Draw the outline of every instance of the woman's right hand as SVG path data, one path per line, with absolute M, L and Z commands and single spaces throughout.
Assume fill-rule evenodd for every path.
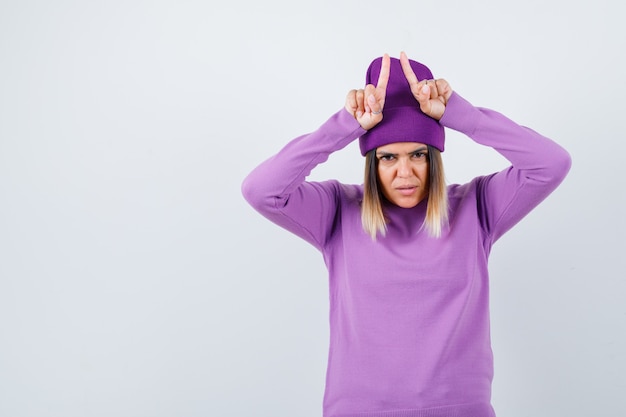
M 382 112 L 384 107 L 386 92 L 390 69 L 390 59 L 388 54 L 384 54 L 382 61 L 380 74 L 376 86 L 369 84 L 363 89 L 356 90 L 352 90 L 347 94 L 345 107 L 347 111 L 355 117 L 363 129 L 368 130 L 377 125 L 383 118 Z

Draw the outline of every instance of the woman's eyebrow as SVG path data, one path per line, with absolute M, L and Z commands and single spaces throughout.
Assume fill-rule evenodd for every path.
M 427 147 L 423 146 L 425 147 L 421 147 L 411 152 L 408 153 L 410 154 L 415 154 L 413 153 L 423 152 L 428 150 Z

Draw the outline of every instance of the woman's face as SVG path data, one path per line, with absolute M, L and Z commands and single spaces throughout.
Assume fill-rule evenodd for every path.
M 425 144 L 413 142 L 399 142 L 378 147 L 376 151 L 376 157 L 378 161 L 378 177 L 384 196 L 391 202 L 403 208 L 413 208 L 428 195 L 429 168 L 428 163 L 428 149 Z

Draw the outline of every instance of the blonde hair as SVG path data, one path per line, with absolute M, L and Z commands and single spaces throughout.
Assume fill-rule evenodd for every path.
M 448 200 L 441 151 L 427 144 L 428 151 L 429 177 L 428 181 L 427 208 L 423 225 L 431 237 L 440 238 L 443 228 L 448 225 Z M 363 199 L 361 208 L 362 224 L 365 231 L 375 240 L 378 234 L 385 237 L 387 228 L 387 222 L 383 212 L 382 201 L 384 197 L 379 187 L 378 174 L 378 161 L 375 148 L 366 154 L 365 161 L 365 167 Z

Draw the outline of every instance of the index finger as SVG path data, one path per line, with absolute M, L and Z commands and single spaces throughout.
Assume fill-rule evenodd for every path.
M 405 77 L 408 81 L 411 87 L 417 84 L 419 81 L 413 70 L 410 65 L 409 60 L 405 52 L 401 52 L 400 59 L 401 64 Z
M 381 88 L 386 90 L 388 82 L 390 71 L 390 58 L 388 54 L 384 54 L 382 58 L 381 68 L 379 76 L 376 87 Z

